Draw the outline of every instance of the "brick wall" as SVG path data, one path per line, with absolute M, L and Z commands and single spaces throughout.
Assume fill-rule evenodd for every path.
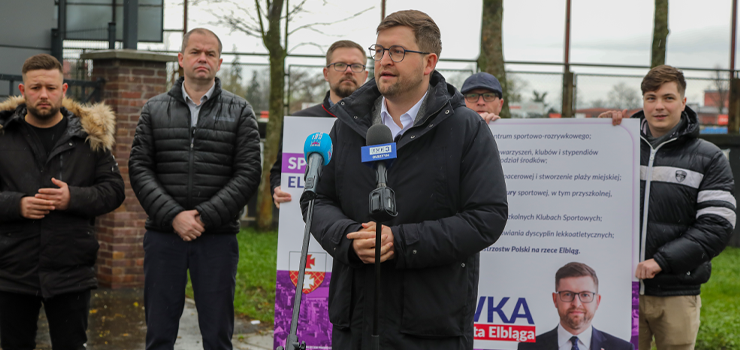
M 143 264 L 144 254 L 142 244 L 145 231 L 144 223 L 147 216 L 140 205 L 130 185 L 128 173 L 128 160 L 141 108 L 148 99 L 166 91 L 166 62 L 115 58 L 93 59 L 93 80 L 102 76 L 106 81 L 102 96 L 106 104 L 111 106 L 117 117 L 116 146 L 114 155 L 118 163 L 125 185 L 126 198 L 122 206 L 115 211 L 98 218 L 97 225 L 97 232 L 100 248 L 98 255 L 97 274 L 101 286 L 115 288 L 143 286 L 144 281 Z

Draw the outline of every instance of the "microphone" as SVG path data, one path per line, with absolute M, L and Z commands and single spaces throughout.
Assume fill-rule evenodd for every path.
M 378 124 L 369 128 L 366 135 L 366 146 L 362 148 L 362 162 L 367 163 L 375 168 L 376 172 L 376 189 L 371 192 L 369 198 L 370 216 L 378 222 L 387 221 L 397 216 L 395 197 L 394 191 L 387 186 L 387 168 L 393 159 L 397 158 L 396 151 L 396 145 L 393 141 L 392 133 L 386 125 Z
M 333 151 L 333 147 L 331 139 L 329 135 L 325 133 L 314 133 L 308 136 L 304 144 L 304 153 L 307 164 L 305 175 L 305 181 L 304 190 L 301 196 L 301 200 L 307 199 L 312 200 L 316 198 L 316 187 L 321 176 L 323 167 L 329 164 Z

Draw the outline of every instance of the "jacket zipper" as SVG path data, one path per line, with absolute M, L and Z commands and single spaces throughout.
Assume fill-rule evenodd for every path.
M 189 154 L 189 165 L 188 170 L 189 168 L 187 191 L 187 200 L 188 210 L 190 210 L 192 206 L 192 187 L 193 177 L 194 169 L 193 171 L 194 161 L 194 140 L 196 128 L 191 126 L 190 131 L 191 141 L 190 145 Z
M 643 222 L 641 231 L 640 262 L 645 261 L 645 253 L 646 243 L 648 215 L 650 192 L 654 160 L 658 150 L 664 145 L 670 142 L 677 140 L 677 138 L 670 139 L 660 144 L 655 148 L 641 135 L 641 139 L 650 147 L 651 151 L 646 171 L 645 184 L 645 190 L 643 208 Z M 640 280 L 640 295 L 644 295 L 644 284 L 643 280 Z
M 64 181 L 62 177 L 63 167 L 64 167 L 63 154 L 60 154 L 60 167 L 58 176 L 58 180 L 60 181 Z

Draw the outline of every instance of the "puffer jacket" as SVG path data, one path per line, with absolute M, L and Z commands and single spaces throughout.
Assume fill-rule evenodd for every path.
M 115 116 L 106 105 L 82 106 L 68 99 L 63 100 L 62 114 L 67 120 L 67 128 L 48 156 L 39 139 L 24 119 L 26 106 L 23 98 L 15 97 L 0 104 L 0 290 L 15 293 L 35 295 L 47 298 L 66 293 L 77 292 L 97 287 L 95 265 L 99 244 L 96 238 L 94 225 L 95 217 L 115 210 L 125 200 L 124 184 L 115 159 L 111 154 L 115 141 Z M 50 181 L 53 176 L 69 185 L 70 199 L 68 209 L 52 211 L 40 220 L 27 219 L 21 216 L 20 202 L 23 197 L 35 195 L 40 188 L 59 188 Z
M 256 120 L 252 109 L 246 100 L 222 89 L 220 80 L 216 78 L 216 86 L 212 95 L 201 107 L 196 127 L 191 127 L 190 111 L 182 93 L 183 77 L 174 84 L 170 91 L 154 97 L 144 105 L 136 130 L 129 162 L 130 181 L 136 195 L 148 215 L 145 226 L 150 231 L 173 233 L 172 220 L 182 211 L 195 209 L 199 212 L 207 233 L 237 233 L 239 229 L 239 215 L 251 196 L 257 191 L 261 174 L 259 136 Z
M 736 220 L 736 201 L 734 195 L 734 180 L 727 157 L 714 144 L 698 138 L 699 125 L 696 113 L 687 106 L 683 112 L 684 126 L 671 137 L 656 147 L 652 146 L 647 138 L 648 125 L 642 110 L 632 117 L 641 119 L 641 209 L 641 261 L 653 258 L 663 270 L 653 278 L 642 280 L 640 290 L 641 294 L 656 296 L 700 295 L 700 286 L 709 280 L 711 272 L 711 260 L 724 249 L 731 236 Z
M 398 157 L 388 171 L 388 186 L 395 191 L 398 216 L 385 224 L 391 228 L 394 238 L 395 258 L 382 263 L 381 305 L 379 327 L 381 349 L 420 349 L 424 348 L 473 349 L 473 324 L 480 269 L 479 252 L 497 241 L 505 226 L 508 215 L 506 187 L 496 143 L 487 124 L 473 111 L 466 107 L 462 95 L 435 70 L 431 78 L 429 89 L 412 127 L 396 139 Z M 374 264 L 362 264 L 345 235 L 361 229 L 361 223 L 370 222 L 368 194 L 376 187 L 376 171 L 361 163 L 361 147 L 365 146 L 368 127 L 380 123 L 381 95 L 373 79 L 329 110 L 338 118 L 331 131 L 334 153 L 318 184 L 311 233 L 333 259 L 329 298 L 329 318 L 335 328 L 344 329 L 362 327 L 363 349 L 370 349 L 370 326 L 372 319 Z M 309 202 L 301 201 L 301 207 L 305 218 Z

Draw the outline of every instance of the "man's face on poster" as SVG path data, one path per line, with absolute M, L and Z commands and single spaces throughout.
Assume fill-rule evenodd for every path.
M 598 289 L 593 279 L 589 276 L 583 276 L 579 277 L 570 277 L 561 279 L 558 283 L 556 293 L 553 293 L 553 302 L 558 311 L 561 326 L 572 334 L 578 335 L 589 327 L 599 305 L 601 297 L 598 293 Z

